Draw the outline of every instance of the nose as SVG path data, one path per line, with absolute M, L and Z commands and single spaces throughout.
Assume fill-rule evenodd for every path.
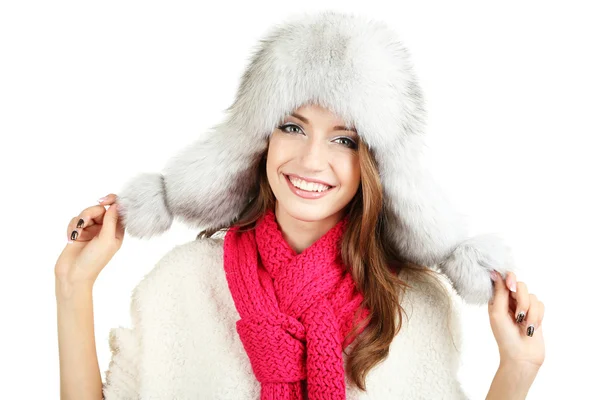
M 300 162 L 308 174 L 317 173 L 326 169 L 328 164 L 328 152 L 327 145 L 320 140 L 316 140 L 313 136 L 301 147 Z

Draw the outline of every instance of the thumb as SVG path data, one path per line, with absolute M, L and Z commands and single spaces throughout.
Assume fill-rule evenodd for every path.
M 507 287 L 501 274 L 494 270 L 491 275 L 492 275 L 493 285 L 493 297 L 489 303 L 490 310 L 499 311 L 507 311 L 509 306 L 509 291 Z
M 116 207 L 116 203 L 112 203 L 106 211 L 106 212 L 103 218 L 103 225 L 99 234 L 99 237 L 103 240 L 114 240 L 116 237 L 116 233 L 118 218 L 118 213 Z

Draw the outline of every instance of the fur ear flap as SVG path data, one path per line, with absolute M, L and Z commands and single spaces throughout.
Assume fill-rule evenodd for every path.
M 132 236 L 140 238 L 147 238 L 161 234 L 166 231 L 171 227 L 173 220 L 173 216 L 167 205 L 164 178 L 162 174 L 143 173 L 129 180 L 121 191 L 117 194 L 117 202 L 121 207 L 119 214 L 123 219 L 123 223 L 128 233 Z
M 268 141 L 261 139 L 259 134 L 244 131 L 237 128 L 231 118 L 214 127 L 192 143 L 181 150 L 167 162 L 162 174 L 142 174 L 129 181 L 118 194 L 118 202 L 122 207 L 122 213 L 127 233 L 134 237 L 143 238 L 151 237 L 162 233 L 170 228 L 175 216 L 193 228 L 215 227 L 233 221 L 254 195 L 257 187 L 257 169 L 262 154 L 266 152 Z
M 493 296 L 493 284 L 491 278 L 491 270 L 497 270 L 504 277 L 508 271 L 516 272 L 516 267 L 511 250 L 497 234 L 488 233 L 475 236 L 464 241 L 438 266 L 448 276 L 454 288 L 464 301 L 471 304 L 483 305 L 489 302 Z
M 382 182 L 386 195 L 386 210 L 390 239 L 407 259 L 419 265 L 430 266 L 437 264 L 449 279 L 457 292 L 466 302 L 474 304 L 483 304 L 488 302 L 493 294 L 491 275 L 492 268 L 502 273 L 514 269 L 514 263 L 508 246 L 504 245 L 500 236 L 489 234 L 468 238 L 468 217 L 459 211 L 437 183 L 420 156 L 424 146 L 423 137 L 416 135 L 407 137 L 395 151 L 379 151 L 380 164 L 385 166 L 385 174 L 382 174 Z

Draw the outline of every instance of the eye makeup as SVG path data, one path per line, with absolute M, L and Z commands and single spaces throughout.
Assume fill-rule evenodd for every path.
M 302 133 L 302 128 L 296 124 L 294 123 L 285 123 L 276 128 L 286 133 L 290 134 L 301 133 L 299 132 L 292 132 L 287 129 L 293 127 L 299 129 Z M 341 139 L 345 139 L 350 143 L 345 144 L 339 143 L 346 147 L 354 150 L 358 148 L 356 141 L 351 137 L 345 136 L 341 136 L 334 139 L 332 140 L 336 141 Z

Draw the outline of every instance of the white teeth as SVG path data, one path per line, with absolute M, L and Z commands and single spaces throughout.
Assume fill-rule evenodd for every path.
M 288 177 L 294 186 L 301 189 L 306 191 L 321 192 L 328 190 L 330 187 L 322 184 L 311 182 L 307 182 L 303 180 L 288 176 Z

